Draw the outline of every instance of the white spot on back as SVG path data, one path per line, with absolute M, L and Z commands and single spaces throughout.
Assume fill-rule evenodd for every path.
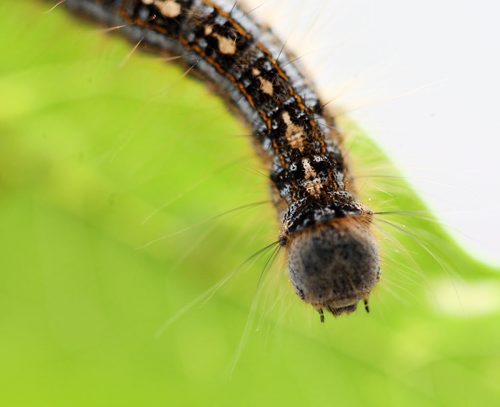
M 271 96 L 273 95 L 274 90 L 273 86 L 271 82 L 261 77 L 257 78 L 259 79 L 261 83 L 260 88 L 263 92 Z
M 302 164 L 304 169 L 305 175 L 305 179 L 308 179 L 313 178 L 317 176 L 316 172 L 312 166 L 311 167 L 310 160 L 307 158 L 303 158 L 302 160 Z
M 204 34 L 208 36 L 209 35 L 212 33 L 213 29 L 213 27 L 209 25 L 206 25 L 204 29 Z
M 219 51 L 224 54 L 230 55 L 234 55 L 236 52 L 236 41 L 233 39 L 228 38 L 216 33 L 216 34 L 213 35 L 217 38 L 219 47 Z
M 323 187 L 321 179 L 317 177 L 309 181 L 306 181 L 304 185 L 307 191 L 310 195 L 315 196 L 319 195 L 321 192 L 322 187 Z
M 282 117 L 287 127 L 285 137 L 286 135 L 287 140 L 292 148 L 299 149 L 301 152 L 304 148 L 304 129 L 300 126 L 295 125 L 291 120 L 290 116 L 288 112 L 283 112 Z
M 180 15 L 182 10 L 181 5 L 173 0 L 142 0 L 143 4 L 149 5 L 154 4 L 158 9 L 163 16 L 170 18 L 174 18 Z

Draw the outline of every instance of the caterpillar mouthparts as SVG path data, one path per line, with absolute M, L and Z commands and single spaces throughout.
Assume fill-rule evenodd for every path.
M 380 268 L 377 247 L 369 230 L 371 214 L 363 214 L 338 219 L 314 228 L 304 230 L 293 237 L 288 244 L 288 253 L 289 276 L 297 294 L 304 301 L 311 304 L 320 314 L 323 321 L 323 310 L 325 309 L 336 316 L 346 313 L 350 313 L 356 310 L 358 302 L 363 301 L 368 312 L 368 296 L 379 279 Z

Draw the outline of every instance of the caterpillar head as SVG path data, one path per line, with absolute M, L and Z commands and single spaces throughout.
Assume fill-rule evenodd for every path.
M 370 230 L 371 214 L 363 214 L 336 219 L 328 223 L 305 230 L 291 237 L 288 243 L 289 257 L 289 275 L 296 292 L 305 302 L 309 303 L 319 311 L 323 322 L 323 309 L 328 310 L 335 316 L 355 311 L 359 301 L 363 301 L 368 311 L 367 304 L 368 296 L 379 279 L 380 268 L 377 246 Z

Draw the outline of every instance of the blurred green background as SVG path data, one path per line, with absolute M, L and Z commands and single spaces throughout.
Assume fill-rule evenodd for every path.
M 273 207 L 265 203 L 231 211 L 235 208 L 268 200 L 266 177 L 252 151 L 247 132 L 202 84 L 183 76 L 183 70 L 156 57 L 134 53 L 127 42 L 74 19 L 61 8 L 49 13 L 45 2 L 2 0 L 0 7 L 0 405 L 4 406 L 155 406 L 240 405 L 445 406 L 500 405 L 500 273 L 474 261 L 447 236 L 426 211 L 383 217 L 398 226 L 377 223 L 383 254 L 383 279 L 371 298 L 372 314 L 360 312 L 321 324 L 317 314 L 297 298 L 288 284 L 283 252 L 267 271 L 270 250 L 238 267 L 255 252 L 276 239 L 278 227 Z M 351 129 L 348 141 L 365 201 L 375 210 L 426 209 L 403 179 L 396 177 L 365 177 L 370 174 L 397 174 L 383 154 L 350 123 L 343 124 Z M 217 292 L 206 291 L 230 274 L 234 277 Z

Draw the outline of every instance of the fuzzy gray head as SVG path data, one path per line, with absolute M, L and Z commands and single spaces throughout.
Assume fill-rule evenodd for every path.
M 380 267 L 377 247 L 369 229 L 369 222 L 352 217 L 336 221 L 301 233 L 291 239 L 289 246 L 289 272 L 291 280 L 298 295 L 306 302 L 311 303 L 322 315 L 323 309 L 329 310 L 334 315 L 353 312 L 361 299 L 367 301 L 369 294 L 378 280 Z

